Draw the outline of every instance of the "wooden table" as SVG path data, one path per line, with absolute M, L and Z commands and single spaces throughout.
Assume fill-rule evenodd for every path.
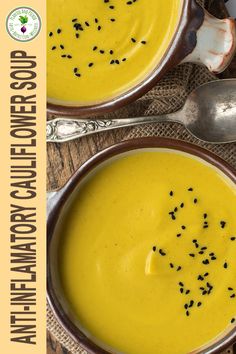
M 104 147 L 120 141 L 127 133 L 127 129 L 122 129 L 107 133 L 97 134 L 64 144 L 49 144 L 47 151 L 48 160 L 47 161 L 47 189 L 50 190 L 60 188 L 78 168 L 86 160 Z M 47 354 L 70 354 L 67 350 L 61 346 L 49 332 L 47 334 Z M 229 69 L 227 69 L 224 73 L 219 76 L 222 78 L 229 78 L 236 77 L 236 56 Z M 223 4 L 223 0 L 209 0 L 216 14 L 226 12 Z M 235 354 L 236 352 L 236 345 L 235 347 Z

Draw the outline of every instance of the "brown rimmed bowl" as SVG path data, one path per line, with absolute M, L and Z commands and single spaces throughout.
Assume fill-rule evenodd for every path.
M 97 345 L 81 330 L 77 324 L 73 314 L 64 299 L 58 275 L 57 262 L 57 254 L 58 234 L 55 229 L 60 225 L 61 216 L 67 211 L 81 184 L 87 176 L 103 163 L 124 153 L 142 149 L 155 149 L 162 148 L 184 152 L 202 159 L 217 168 L 236 185 L 236 171 L 223 160 L 209 151 L 192 144 L 187 143 L 183 141 L 163 138 L 139 138 L 122 142 L 114 145 L 98 153 L 81 166 L 73 176 L 69 180 L 66 185 L 56 192 L 49 193 L 48 208 L 47 233 L 47 299 L 54 314 L 61 325 L 68 334 L 85 349 L 90 353 L 95 354 L 110 354 L 113 353 Z M 222 335 L 215 341 L 197 351 L 191 354 L 204 354 L 202 353 L 212 354 L 221 353 L 236 341 L 236 326 L 228 332 Z
M 180 19 L 172 39 L 163 57 L 157 64 L 153 71 L 148 74 L 145 79 L 133 87 L 114 98 L 94 104 L 88 105 L 66 105 L 66 103 L 55 103 L 48 98 L 47 111 L 49 116 L 88 116 L 102 114 L 119 108 L 139 98 L 152 88 L 163 76 L 167 71 L 181 63 L 186 62 L 192 62 L 204 65 L 213 73 L 221 73 L 229 64 L 234 55 L 236 47 L 236 29 L 235 22 L 232 18 L 220 20 L 212 16 L 197 3 L 196 0 L 182 0 L 182 6 Z

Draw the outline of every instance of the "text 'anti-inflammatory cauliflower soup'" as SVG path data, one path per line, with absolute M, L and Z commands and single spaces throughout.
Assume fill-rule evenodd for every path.
M 236 186 L 218 170 L 199 159 L 187 154 L 165 149 L 139 151 L 110 160 L 88 177 L 80 187 L 59 228 L 60 241 L 59 246 L 59 271 L 63 293 L 72 311 L 82 327 L 96 343 L 103 343 L 117 353 L 136 354 L 185 354 L 207 343 L 227 329 L 234 325 L 236 316 Z
M 48 97 L 50 102 L 62 102 L 67 105 L 74 104 L 92 104 L 110 99 L 130 89 L 143 80 L 155 67 L 166 51 L 173 37 L 179 21 L 182 8 L 182 0 L 54 0 L 47 0 L 47 22 L 48 32 L 47 55 L 47 75 Z

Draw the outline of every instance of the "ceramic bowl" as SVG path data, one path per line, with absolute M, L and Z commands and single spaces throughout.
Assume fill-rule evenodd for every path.
M 220 20 L 212 16 L 207 12 L 194 0 L 183 0 L 181 17 L 173 38 L 165 54 L 154 70 L 140 83 L 120 95 L 105 102 L 87 106 L 69 106 L 57 104 L 49 102 L 47 106 L 49 116 L 90 116 L 94 114 L 100 114 L 117 109 L 137 99 L 153 87 L 168 70 L 184 62 L 192 62 L 201 64 L 207 66 L 210 71 L 214 73 L 220 73 L 228 66 L 235 52 L 236 44 L 236 33 L 235 20 L 231 18 Z
M 76 194 L 78 189 L 86 176 L 102 163 L 112 158 L 121 154 L 131 152 L 138 149 L 153 149 L 164 148 L 181 151 L 199 157 L 219 169 L 236 184 L 236 171 L 225 162 L 215 155 L 208 151 L 199 147 L 179 140 L 160 138 L 139 138 L 119 143 L 100 152 L 91 158 L 78 169 L 78 170 L 60 191 L 49 193 L 47 231 L 48 235 L 47 256 L 47 295 L 50 306 L 58 320 L 67 333 L 84 348 L 90 353 L 97 354 L 111 354 L 91 341 L 76 323 L 76 319 L 68 306 L 63 296 L 63 292 L 60 286 L 57 264 L 58 264 L 58 241 L 59 237 L 56 228 L 59 224 L 62 215 L 69 210 L 71 202 Z M 236 341 L 236 327 L 230 331 L 224 334 L 214 342 L 193 353 L 220 353 Z

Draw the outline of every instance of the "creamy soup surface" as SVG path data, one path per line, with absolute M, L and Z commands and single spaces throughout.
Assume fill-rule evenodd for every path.
M 65 104 L 90 104 L 114 97 L 129 89 L 144 79 L 146 75 L 152 71 L 167 49 L 174 34 L 180 17 L 182 6 L 182 0 L 111 0 L 107 1 L 101 0 L 47 0 L 47 7 L 48 46 L 47 55 L 47 75 L 48 97 L 50 101 L 61 101 Z
M 234 326 L 236 311 L 236 186 L 216 169 L 189 155 L 168 150 L 138 152 L 113 160 L 94 173 L 82 186 L 62 223 L 60 230 L 61 236 L 59 265 L 61 282 L 65 297 L 78 320 L 89 335 L 118 352 L 129 354 L 185 354 L 209 342 L 230 326 Z

